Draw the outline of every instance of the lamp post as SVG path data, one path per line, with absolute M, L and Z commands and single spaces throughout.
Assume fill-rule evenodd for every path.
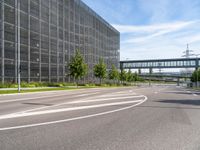
M 17 67 L 18 81 L 18 93 L 20 93 L 21 89 L 20 83 L 21 85 L 21 79 L 20 75 L 21 71 L 20 60 L 20 0 L 17 0 L 17 44 L 18 42 L 17 46 L 18 44 L 17 53 Z

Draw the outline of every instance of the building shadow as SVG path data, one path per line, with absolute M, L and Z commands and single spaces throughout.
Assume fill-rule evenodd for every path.
M 137 106 L 135 107 L 145 108 L 149 108 L 162 109 L 187 109 L 200 110 L 200 108 L 196 107 L 186 107 L 180 106 L 182 107 L 168 106 L 154 106 L 156 105 L 152 106 L 154 105 L 151 105 L 147 106 Z
M 196 106 L 200 106 L 200 100 L 187 99 L 185 100 L 179 100 L 175 99 L 177 100 L 173 99 L 165 99 L 167 100 L 163 100 L 155 101 L 156 102 L 163 103 L 174 104 L 178 104 L 189 105 Z

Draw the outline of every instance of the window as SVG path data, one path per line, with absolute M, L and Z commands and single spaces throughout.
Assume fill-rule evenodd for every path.
M 41 54 L 41 62 L 44 63 L 49 63 L 49 55 L 47 54 Z
M 28 15 L 24 13 L 20 13 L 20 26 L 23 28 L 28 29 Z
M 28 31 L 23 29 L 21 29 L 20 31 L 20 35 L 21 39 L 20 37 L 20 43 L 26 45 L 28 45 Z
M 41 48 L 43 49 L 47 49 L 47 53 L 48 53 L 49 45 L 49 38 L 44 36 L 42 36 L 41 39 Z
M 45 35 L 49 35 L 49 24 L 44 22 L 41 22 L 41 34 Z
M 4 0 L 4 1 L 6 4 L 14 7 L 15 5 L 15 0 Z
M 51 24 L 51 37 L 55 37 L 56 39 L 57 35 L 57 30 L 56 26 L 52 26 Z
M 4 32 L 5 36 L 4 34 L 5 38 L 5 40 L 15 42 L 15 27 L 11 25 L 5 23 L 4 27 L 5 25 L 5 30 L 4 28 L 5 32 L 4 30 L 5 34 Z
M 4 7 L 5 11 L 4 9 L 5 17 L 5 22 L 7 22 L 11 24 L 15 24 L 15 13 L 14 9 L 10 7 L 5 5 Z
M 30 29 L 35 32 L 39 32 L 40 31 L 39 24 L 39 20 L 36 19 L 32 17 L 30 19 Z
M 39 5 L 36 3 L 32 1 L 30 3 L 30 14 L 33 16 L 38 18 L 39 16 Z
M 31 32 L 30 35 L 30 46 L 33 47 L 39 48 L 39 34 Z
M 22 61 L 28 61 L 28 47 L 24 45 L 21 45 L 20 50 L 20 57 Z
M 33 48 L 31 48 L 30 51 L 30 58 L 31 62 L 39 63 L 37 62 L 41 61 L 39 59 L 39 49 Z
M 41 10 L 41 19 L 44 21 L 48 22 L 49 20 L 49 8 L 47 7 L 42 7 Z M 41 0 L 44 1 L 46 0 Z
M 4 57 L 8 59 L 15 59 L 15 44 L 14 43 L 6 42 L 5 43 L 5 56 Z
M 28 0 L 20 0 L 20 9 L 25 12 L 28 12 Z

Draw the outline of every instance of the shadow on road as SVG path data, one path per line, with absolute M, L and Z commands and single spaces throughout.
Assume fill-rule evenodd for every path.
M 150 108 L 163 109 L 193 109 L 200 110 L 200 108 L 192 107 L 175 107 L 171 106 L 173 107 L 165 106 L 138 106 L 136 107 L 145 108 Z
M 163 93 L 168 93 L 179 94 L 183 94 L 188 95 L 195 94 L 200 95 L 200 93 L 198 92 L 194 92 L 180 91 L 173 91 L 175 92 L 169 91 L 171 92 L 165 92 Z
M 200 106 L 200 100 L 195 100 L 191 99 L 190 101 L 190 99 L 186 100 L 175 100 L 171 99 L 169 100 L 160 100 L 155 102 L 165 103 L 178 104 L 188 105 L 199 106 Z

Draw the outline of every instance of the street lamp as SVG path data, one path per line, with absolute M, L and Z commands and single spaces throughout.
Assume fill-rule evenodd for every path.
M 20 75 L 21 71 L 20 60 L 20 0 L 18 0 L 17 3 L 17 47 L 18 45 L 17 52 L 17 66 L 18 80 L 18 93 L 20 93 L 21 89 L 20 85 L 21 79 Z

